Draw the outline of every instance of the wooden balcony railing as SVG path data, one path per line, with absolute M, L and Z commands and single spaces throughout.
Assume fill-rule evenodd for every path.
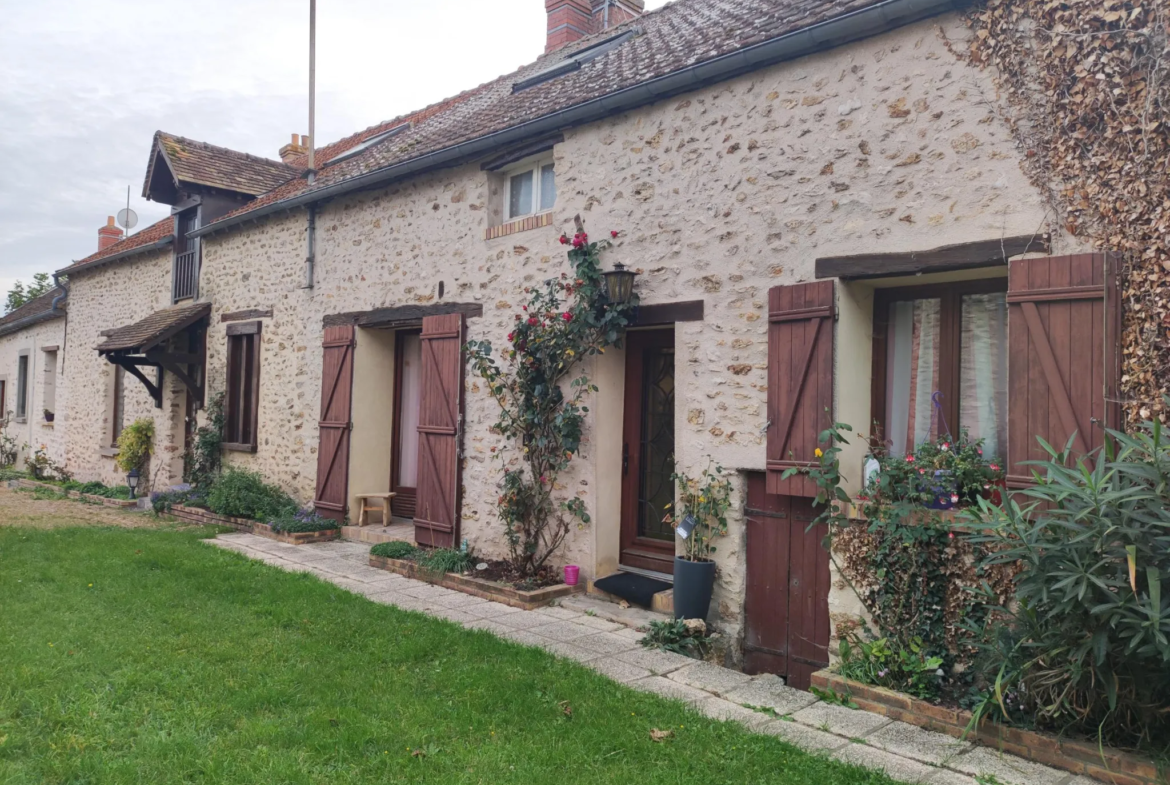
M 196 297 L 198 293 L 199 272 L 199 250 L 197 246 L 194 250 L 174 255 L 173 272 L 172 298 L 174 302 Z

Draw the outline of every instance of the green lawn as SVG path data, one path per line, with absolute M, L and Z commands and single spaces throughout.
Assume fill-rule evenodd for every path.
M 0 783 L 384 783 L 547 783 L 561 785 L 680 783 L 889 783 L 886 777 L 808 755 L 769 737 L 753 736 L 734 725 L 707 720 L 675 703 L 619 686 L 581 666 L 447 622 L 381 606 L 303 574 L 286 573 L 200 543 L 205 530 L 82 528 L 41 530 L 0 527 Z M 660 744 L 650 740 L 651 729 L 673 729 L 674 737 Z

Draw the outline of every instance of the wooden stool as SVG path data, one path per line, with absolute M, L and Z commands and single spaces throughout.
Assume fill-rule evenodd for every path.
M 360 506 L 360 510 L 357 524 L 359 527 L 368 525 L 368 512 L 381 510 L 382 515 L 382 524 L 385 528 L 391 525 L 391 512 L 390 501 L 396 494 L 392 492 L 385 493 L 357 494 Z M 370 504 L 368 500 L 380 500 L 380 504 Z

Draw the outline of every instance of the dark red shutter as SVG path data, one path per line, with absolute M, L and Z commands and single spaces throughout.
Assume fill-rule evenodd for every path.
M 322 398 L 319 426 L 319 444 L 315 508 L 324 516 L 341 522 L 346 518 L 347 506 L 353 365 L 354 329 L 352 325 L 325 327 L 323 345 Z
M 1056 449 L 1062 449 L 1075 432 L 1073 450 L 1082 454 L 1102 446 L 1105 427 L 1118 428 L 1120 411 L 1115 395 L 1119 364 L 1117 307 L 1112 303 L 1107 308 L 1107 294 L 1116 292 L 1116 274 L 1113 256 L 1102 254 L 1023 259 L 1011 262 L 1009 273 L 1009 398 L 1007 466 L 1009 488 L 1030 484 L 1032 467 L 1021 465 L 1021 461 L 1046 459 L 1048 455 L 1036 440 L 1041 437 Z
M 782 480 L 782 473 L 789 468 L 806 466 L 816 461 L 819 434 L 832 424 L 833 396 L 834 287 L 832 280 L 771 288 L 769 292 L 769 326 L 767 464 L 767 493 L 814 497 L 818 489 L 809 478 L 799 475 Z
M 459 538 L 461 440 L 463 408 L 463 315 L 457 313 L 423 318 L 422 355 L 417 492 L 415 516 L 415 537 L 418 544 L 455 548 Z

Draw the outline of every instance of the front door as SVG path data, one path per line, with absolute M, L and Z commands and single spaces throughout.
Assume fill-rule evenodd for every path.
M 811 673 L 827 666 L 829 637 L 828 596 L 830 576 L 828 552 L 823 545 L 827 530 L 824 523 L 809 528 L 818 513 L 809 497 L 767 494 L 765 474 L 752 472 L 748 475 L 747 522 L 747 589 L 745 607 L 744 671 L 750 674 L 773 673 L 784 677 L 789 687 L 808 689 Z
M 391 489 L 396 495 L 391 502 L 392 515 L 404 518 L 414 518 L 416 508 L 419 444 L 418 428 L 420 411 L 422 348 L 420 331 L 398 331 L 396 336 L 395 359 L 395 378 Z
M 621 565 L 672 574 L 675 549 L 675 535 L 671 526 L 662 521 L 674 499 L 672 476 L 674 469 L 674 382 L 675 366 L 674 333 L 671 329 L 627 333 L 624 426 L 622 461 L 623 482 L 622 486 Z

